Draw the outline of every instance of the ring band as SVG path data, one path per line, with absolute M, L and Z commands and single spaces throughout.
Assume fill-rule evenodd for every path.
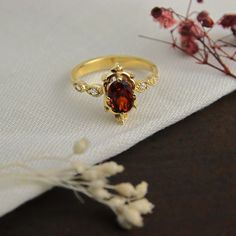
M 122 124 L 128 118 L 128 113 L 133 107 L 136 108 L 137 104 L 135 92 L 141 93 L 151 86 L 155 85 L 159 77 L 159 72 L 155 64 L 145 59 L 137 57 L 129 56 L 112 55 L 110 56 L 98 57 L 78 64 L 71 72 L 71 81 L 75 89 L 79 92 L 85 92 L 94 97 L 98 97 L 104 94 L 104 106 L 106 111 L 109 111 L 114 114 L 117 121 Z M 103 75 L 102 78 L 103 83 L 99 84 L 89 84 L 81 79 L 89 74 L 104 70 L 109 70 L 109 72 Z M 148 73 L 143 79 L 136 79 L 132 72 L 125 71 L 125 69 L 137 69 L 147 71 Z

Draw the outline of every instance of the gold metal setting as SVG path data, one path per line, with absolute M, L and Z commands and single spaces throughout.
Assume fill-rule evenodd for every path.
M 101 57 L 86 61 L 76 66 L 72 71 L 71 76 L 71 80 L 74 87 L 77 91 L 81 93 L 85 92 L 94 97 L 99 97 L 104 95 L 104 105 L 105 111 L 108 111 L 112 113 L 120 124 L 124 124 L 128 117 L 129 109 L 126 113 L 127 104 L 121 101 L 118 105 L 125 109 L 118 111 L 113 108 L 115 107 L 111 105 L 113 100 L 112 98 L 108 96 L 109 91 L 109 86 L 114 82 L 123 83 L 125 87 L 127 87 L 130 100 L 130 105 L 132 102 L 132 107 L 137 108 L 137 102 L 135 92 L 142 93 L 150 87 L 155 85 L 158 81 L 159 76 L 159 72 L 155 64 L 145 59 L 140 58 L 131 56 L 120 56 L 113 55 L 109 56 Z M 84 76 L 98 71 L 110 69 L 110 71 L 102 76 L 102 80 L 103 84 L 89 84 L 80 79 Z M 132 69 L 137 69 L 144 70 L 149 72 L 145 78 L 141 79 L 135 79 L 134 73 L 126 71 L 125 68 Z

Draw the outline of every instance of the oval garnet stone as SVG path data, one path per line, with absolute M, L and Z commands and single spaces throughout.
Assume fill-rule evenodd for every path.
M 127 112 L 133 107 L 134 103 L 133 89 L 129 83 L 125 81 L 115 81 L 111 83 L 108 88 L 107 94 L 110 99 L 109 105 L 114 112 L 119 113 Z

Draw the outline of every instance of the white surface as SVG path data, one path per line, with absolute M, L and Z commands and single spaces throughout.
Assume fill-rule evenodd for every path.
M 166 6 L 172 6 L 185 11 L 187 0 L 177 1 L 110 0 L 96 1 L 88 0 L 84 1 L 42 0 L 0 1 L 0 4 L 0 111 L 0 158 L 1 164 L 47 155 L 52 156 L 64 156 L 71 152 L 71 148 L 74 141 L 85 136 L 91 141 L 92 147 L 81 158 L 92 163 L 102 161 L 123 151 L 155 132 L 180 120 L 194 112 L 208 105 L 236 88 L 236 81 L 226 77 L 220 73 L 207 67 L 197 65 L 189 58 L 182 56 L 165 45 L 155 42 L 138 38 L 137 34 L 145 34 L 167 39 L 166 33 L 159 30 L 157 25 L 152 22 L 149 12 L 152 7 L 159 3 L 164 2 Z M 106 54 L 129 54 L 144 57 L 154 61 L 159 67 L 161 71 L 161 79 L 159 85 L 138 96 L 139 104 L 138 110 L 131 113 L 130 118 L 125 126 L 117 125 L 110 114 L 104 112 L 102 105 L 102 98 L 96 99 L 85 94 L 80 94 L 73 90 L 69 82 L 69 74 L 72 67 L 83 60 Z M 21 186 L 0 189 L 0 215 L 3 215 L 29 199 L 41 193 L 45 189 L 36 185 Z M 234 1 L 229 0 L 218 2 L 216 7 L 213 0 L 207 0 L 208 6 L 218 18 L 225 11 L 233 11 L 235 7 Z M 44 166 L 43 162 L 36 165 Z

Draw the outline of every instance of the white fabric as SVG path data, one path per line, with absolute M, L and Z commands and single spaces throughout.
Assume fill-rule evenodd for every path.
M 61 0 L 10 0 L 0 2 L 0 60 L 0 158 L 1 164 L 43 156 L 64 156 L 70 153 L 74 141 L 86 136 L 91 142 L 91 148 L 81 158 L 87 162 L 94 163 L 107 159 L 125 150 L 146 137 L 184 118 L 194 112 L 208 105 L 236 88 L 236 81 L 213 69 L 195 64 L 193 60 L 185 56 L 163 44 L 139 38 L 138 34 L 150 35 L 163 39 L 168 39 L 168 34 L 153 23 L 149 13 L 151 8 L 157 4 L 174 7 L 185 12 L 187 1 L 125 0 L 81 1 L 71 0 L 67 1 Z M 161 73 L 161 79 L 159 85 L 138 96 L 139 104 L 138 110 L 132 111 L 126 126 L 121 126 L 114 122 L 112 115 L 104 112 L 102 98 L 97 99 L 84 94 L 80 94 L 73 90 L 69 81 L 71 67 L 84 60 L 105 54 L 129 54 L 147 58 L 153 61 L 159 66 Z M 36 196 L 45 190 L 42 186 L 32 185 L 19 185 L 0 189 L 0 216 L 5 214 L 24 202 Z M 214 0 L 208 0 L 205 5 L 199 5 L 213 11 L 213 16 L 218 17 L 225 11 L 231 11 L 235 6 L 234 1 L 228 0 L 217 2 L 217 7 Z M 43 162 L 34 166 L 44 166 Z

